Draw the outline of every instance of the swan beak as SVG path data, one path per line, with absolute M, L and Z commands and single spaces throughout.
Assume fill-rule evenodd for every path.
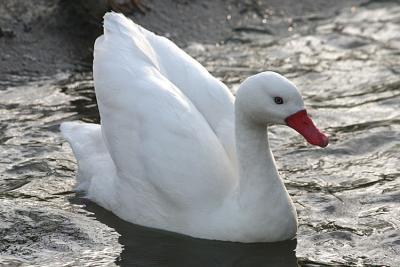
M 318 129 L 308 115 L 306 110 L 301 110 L 289 116 L 285 120 L 287 125 L 295 130 L 299 133 L 306 139 L 308 143 L 322 147 L 326 147 L 329 142 L 329 138 Z

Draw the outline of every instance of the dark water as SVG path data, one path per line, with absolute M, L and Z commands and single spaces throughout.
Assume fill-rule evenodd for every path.
M 192 238 L 174 233 L 133 225 L 120 219 L 92 202 L 88 201 L 85 203 L 87 209 L 95 213 L 96 217 L 99 221 L 108 225 L 115 229 L 121 236 L 118 241 L 124 246 L 124 250 L 118 258 L 116 263 L 121 266 L 152 266 L 156 267 L 183 266 L 191 266 L 196 267 L 211 266 L 279 266 L 286 267 L 298 266 L 295 251 L 297 241 L 293 240 L 285 242 L 272 243 L 245 244 L 230 242 L 214 241 Z
M 297 240 L 273 244 L 243 244 L 202 240 L 133 225 L 123 221 L 93 203 L 79 198 L 72 192 L 76 166 L 71 150 L 58 132 L 60 122 L 79 119 L 90 122 L 99 122 L 90 72 L 65 74 L 33 80 L 16 76 L 14 81 L 6 81 L 0 95 L 0 265 L 11 266 L 103 266 L 107 264 L 128 266 L 400 266 L 400 184 L 399 179 L 400 121 L 400 7 L 396 4 L 386 3 L 383 7 L 379 3 L 362 6 L 356 10 L 345 10 L 332 20 L 321 19 L 314 27 L 304 29 L 304 33 L 282 38 L 255 31 L 239 31 L 223 45 L 191 45 L 185 49 L 234 90 L 246 76 L 268 69 L 280 72 L 292 80 L 302 92 L 309 110 L 317 124 L 331 136 L 331 143 L 327 149 L 313 148 L 291 130 L 284 127 L 272 127 L 270 137 L 278 166 L 297 208 L 300 223 Z

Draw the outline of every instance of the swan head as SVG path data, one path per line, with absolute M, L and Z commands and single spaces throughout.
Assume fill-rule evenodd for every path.
M 257 74 L 246 79 L 240 86 L 236 94 L 235 109 L 240 111 L 245 118 L 255 124 L 268 125 L 273 124 L 286 125 L 292 128 L 302 135 L 310 144 L 317 145 L 323 147 L 328 146 L 328 137 L 319 130 L 308 115 L 305 109 L 303 100 L 299 91 L 293 83 L 278 73 L 268 71 Z

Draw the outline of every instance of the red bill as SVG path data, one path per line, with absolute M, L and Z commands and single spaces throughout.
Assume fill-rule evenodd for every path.
M 295 130 L 299 133 L 306 139 L 308 143 L 322 147 L 326 147 L 330 139 L 318 129 L 308 115 L 306 110 L 301 110 L 291 115 L 285 119 L 286 124 Z

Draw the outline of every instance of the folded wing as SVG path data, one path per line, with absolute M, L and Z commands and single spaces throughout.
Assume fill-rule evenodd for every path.
M 182 205 L 196 201 L 205 205 L 209 202 L 215 204 L 217 199 L 223 199 L 235 182 L 232 163 L 210 123 L 191 100 L 167 76 L 162 73 L 157 54 L 144 36 L 138 35 L 136 31 L 141 31 L 137 26 L 121 15 L 112 13 L 105 16 L 105 34 L 96 40 L 94 58 L 94 75 L 95 87 L 101 119 L 101 127 L 104 141 L 121 179 L 150 182 L 158 191 L 168 194 L 171 204 Z M 203 194 L 207 194 L 206 200 Z

